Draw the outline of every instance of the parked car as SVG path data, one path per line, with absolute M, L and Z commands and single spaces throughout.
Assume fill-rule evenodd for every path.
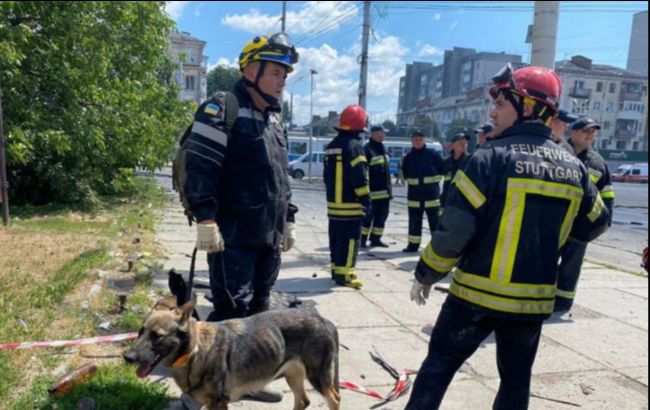
M 613 172 L 611 176 L 613 181 L 623 182 L 627 182 L 648 183 L 648 163 L 636 163 L 634 164 L 627 164 L 621 165 Z
M 309 175 L 309 155 L 307 152 L 289 163 L 289 174 L 295 179 L 301 179 Z M 311 177 L 322 177 L 324 169 L 323 170 L 324 152 L 312 152 Z

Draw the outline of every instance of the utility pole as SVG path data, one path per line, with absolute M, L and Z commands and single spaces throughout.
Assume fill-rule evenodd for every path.
M 0 201 L 2 204 L 3 226 L 8 226 L 9 222 L 9 206 L 7 177 L 6 170 L 5 151 L 5 147 L 3 125 L 2 98 L 2 87 L 0 83 Z
M 310 132 L 308 148 L 309 153 L 308 172 L 308 182 L 312 184 L 312 150 L 313 128 L 314 127 L 313 120 L 313 97 L 314 83 L 313 76 L 318 73 L 316 70 L 312 69 L 310 70 L 311 78 L 310 105 Z
M 362 45 L 361 64 L 359 88 L 359 105 L 366 109 L 367 85 L 368 57 L 368 48 L 370 25 L 370 13 L 371 1 L 364 1 L 364 19 L 363 26 Z
M 287 5 L 287 1 L 283 1 L 282 4 L 283 4 L 282 11 L 282 20 L 281 29 L 282 33 L 285 33 L 286 31 L 286 15 Z
M 560 3 L 559 1 L 535 1 L 532 40 L 531 65 L 546 67 L 550 69 L 554 69 Z

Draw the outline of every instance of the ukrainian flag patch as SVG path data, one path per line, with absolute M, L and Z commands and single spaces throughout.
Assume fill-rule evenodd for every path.
M 220 111 L 220 107 L 217 105 L 213 104 L 209 104 L 205 107 L 204 112 L 206 113 L 215 116 Z

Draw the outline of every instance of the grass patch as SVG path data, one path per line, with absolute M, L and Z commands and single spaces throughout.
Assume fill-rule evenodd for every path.
M 16 403 L 11 410 L 30 410 L 34 409 L 49 410 L 74 410 L 76 402 L 85 397 L 91 398 L 95 401 L 97 409 L 108 410 L 159 410 L 165 408 L 173 398 L 167 394 L 164 385 L 149 383 L 144 383 L 135 376 L 135 367 L 124 365 L 113 365 L 99 368 L 96 376 L 85 382 L 74 387 L 69 395 L 59 398 L 47 398 L 47 389 L 54 380 L 43 376 L 37 380 L 30 394 Z
M 40 207 L 12 207 L 10 228 L 0 228 L 0 339 L 0 343 L 57 339 L 73 339 L 108 334 L 98 329 L 99 322 L 108 321 L 113 324 L 110 334 L 137 329 L 152 303 L 147 300 L 148 289 L 156 264 L 151 262 L 157 258 L 152 232 L 157 220 L 155 210 L 165 203 L 165 194 L 151 178 L 137 178 L 135 185 L 136 189 L 126 196 L 103 199 L 95 209 L 85 212 L 77 207 L 54 204 Z M 47 387 L 40 386 L 53 381 L 54 376 L 43 377 L 64 362 L 74 368 L 79 360 L 79 348 L 64 349 L 47 349 L 0 352 L 0 408 L 34 408 L 37 401 L 53 406 L 44 408 L 69 408 L 55 401 L 47 402 Z M 131 281 L 137 285 L 137 298 L 129 297 L 128 310 L 118 315 L 117 295 L 112 291 L 102 292 L 95 298 L 88 298 L 99 269 L 119 275 L 132 255 L 140 255 L 134 262 L 135 275 Z M 141 387 L 143 394 L 139 400 L 148 401 L 148 387 Z M 146 408 L 141 405 L 134 407 L 115 407 L 104 405 L 97 408 Z M 114 396 L 117 392 L 109 390 L 109 395 Z M 121 386 L 109 383 L 105 386 Z

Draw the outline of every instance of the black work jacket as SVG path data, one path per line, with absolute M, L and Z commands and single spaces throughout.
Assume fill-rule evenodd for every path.
M 390 170 L 390 160 L 383 143 L 378 142 L 371 139 L 364 147 L 364 151 L 367 160 L 369 169 L 369 178 L 370 196 L 373 201 L 380 200 L 388 200 L 392 199 L 392 188 Z

